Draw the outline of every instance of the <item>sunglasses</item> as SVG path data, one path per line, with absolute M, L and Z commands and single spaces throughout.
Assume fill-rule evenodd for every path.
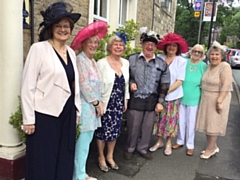
M 194 53 L 202 54 L 203 52 L 202 51 L 192 50 L 193 54 Z

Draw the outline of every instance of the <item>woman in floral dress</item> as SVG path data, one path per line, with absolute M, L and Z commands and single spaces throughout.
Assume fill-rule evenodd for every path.
M 120 136 L 120 131 L 122 120 L 123 112 L 125 112 L 127 108 L 127 99 L 129 99 L 129 62 L 125 59 L 121 58 L 121 55 L 124 53 L 126 40 L 123 34 L 118 33 L 118 34 L 111 37 L 108 42 L 107 50 L 110 55 L 107 57 L 102 59 L 97 62 L 99 70 L 101 71 L 103 78 L 103 88 L 101 96 L 104 106 L 104 114 L 101 119 L 102 126 L 96 130 L 96 134 L 99 157 L 98 156 L 99 166 L 100 170 L 107 172 L 109 168 L 108 169 L 107 163 L 111 169 L 118 170 L 119 168 L 115 162 L 113 156 L 114 150 L 116 143 L 117 138 Z M 107 146 L 107 154 L 105 159 L 104 150 L 106 144 Z
M 156 134 L 158 137 L 157 141 L 154 146 L 148 149 L 153 152 L 158 149 L 163 147 L 163 138 L 167 139 L 166 143 L 166 147 L 164 153 L 166 155 L 172 155 L 172 150 L 171 139 L 177 135 L 178 129 L 179 111 L 180 103 L 180 99 L 183 95 L 182 83 L 185 79 L 185 75 L 187 62 L 182 56 L 181 58 L 181 53 L 184 53 L 188 51 L 188 46 L 185 40 L 179 35 L 175 33 L 169 33 L 162 38 L 159 42 L 157 48 L 164 51 L 164 54 L 158 55 L 169 65 L 169 69 L 171 78 L 170 87 L 167 95 L 165 98 L 166 101 L 164 106 L 164 110 L 160 113 L 160 117 L 156 123 L 154 134 Z

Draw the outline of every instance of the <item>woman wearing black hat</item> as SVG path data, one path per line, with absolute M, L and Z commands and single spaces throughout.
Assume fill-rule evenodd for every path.
M 76 57 L 74 52 L 70 47 L 65 44 L 71 34 L 75 22 L 79 19 L 81 15 L 77 13 L 71 13 L 72 8 L 69 4 L 61 2 L 57 2 L 48 7 L 45 12 L 41 12 L 44 20 L 40 25 L 42 29 L 39 36 L 39 42 L 32 45 L 28 54 L 24 68 L 22 81 L 21 94 L 23 121 L 23 129 L 26 134 L 26 180 L 72 180 L 73 173 L 76 127 L 76 120 L 80 113 L 79 80 L 76 65 Z

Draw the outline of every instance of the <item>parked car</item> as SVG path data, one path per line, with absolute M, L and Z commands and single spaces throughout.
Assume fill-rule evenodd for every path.
M 230 62 L 231 67 L 240 67 L 240 50 L 235 50 L 237 51 L 233 51 L 232 54 L 229 59 L 229 64 Z
M 229 60 L 230 56 L 234 53 L 232 52 L 236 52 L 237 50 L 238 49 L 234 49 L 228 48 L 226 51 L 226 60 L 229 64 L 230 63 Z

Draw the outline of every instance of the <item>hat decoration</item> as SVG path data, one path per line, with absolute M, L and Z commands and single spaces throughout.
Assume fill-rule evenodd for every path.
M 178 44 L 179 46 L 180 51 L 181 53 L 185 53 L 188 52 L 188 45 L 185 39 L 180 36 L 179 34 L 173 33 L 169 33 L 167 34 L 158 42 L 157 49 L 162 50 L 164 50 L 166 45 L 168 45 L 174 43 Z
M 126 33 L 122 30 L 118 32 L 115 32 L 116 35 L 122 40 L 125 45 L 126 45 L 127 40 L 128 42 L 128 37 Z
M 71 48 L 74 50 L 78 50 L 82 48 L 82 42 L 87 39 L 93 36 L 98 36 L 99 40 L 101 40 L 106 35 L 108 31 L 108 27 L 106 22 L 104 21 L 98 20 L 100 21 L 96 21 L 84 27 L 83 29 L 79 30 L 77 34 L 71 44 Z
M 62 19 L 60 18 L 68 17 L 72 19 L 75 24 L 81 16 L 81 14 L 79 13 L 72 13 L 73 9 L 72 7 L 69 3 L 61 2 L 57 2 L 52 4 L 44 11 L 42 11 L 40 12 L 43 17 L 43 21 L 39 26 L 39 30 L 42 26 L 43 27 L 39 35 L 39 41 L 44 40 L 46 31 L 48 27 L 58 20 Z
M 214 41 L 211 46 L 214 47 L 215 47 L 223 51 L 223 52 L 227 52 L 226 51 L 227 48 L 219 43 L 220 42 Z
M 140 30 L 141 35 L 140 38 L 140 42 L 142 43 L 148 41 L 154 42 L 156 45 L 160 39 L 160 35 L 153 31 L 151 31 L 147 32 L 147 27 L 141 27 Z

